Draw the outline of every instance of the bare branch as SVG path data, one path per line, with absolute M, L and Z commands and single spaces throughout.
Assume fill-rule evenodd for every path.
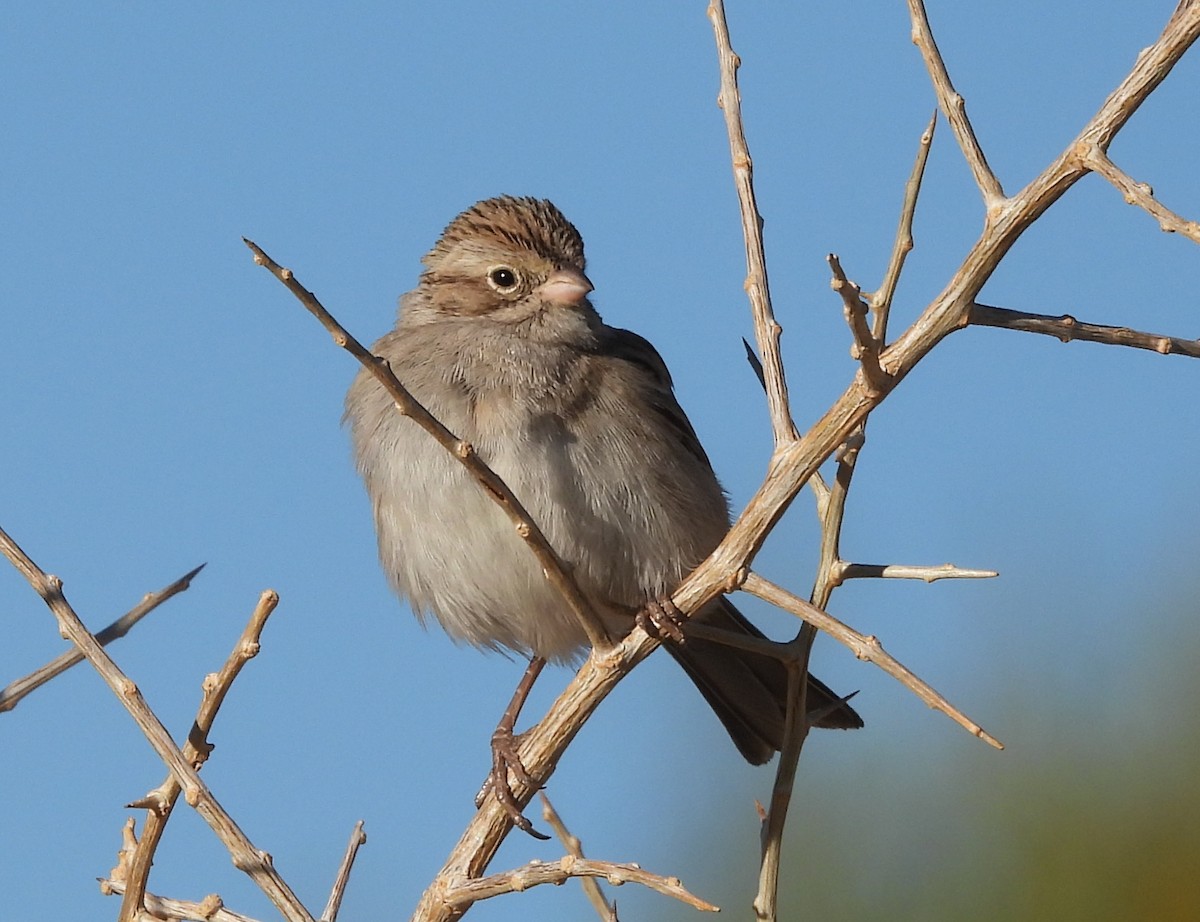
M 544 792 L 538 792 L 543 805 L 542 812 L 543 818 L 552 829 L 572 857 L 585 858 L 580 840 L 569 832 L 556 810 Z M 607 922 L 614 917 L 615 910 L 603 893 L 595 877 L 586 876 L 580 878 L 581 885 L 589 901 L 603 922 Z
M 224 908 L 219 895 L 211 895 L 200 902 L 196 902 L 166 898 L 150 893 L 144 893 L 145 909 L 140 911 L 134 918 L 134 922 L 189 922 L 200 919 L 210 922 L 258 922 L 253 918 Z M 123 894 L 126 888 L 124 882 L 109 880 L 101 880 L 102 893 Z
M 1118 327 L 1082 322 L 1068 314 L 1054 316 L 1022 312 L 973 302 L 970 306 L 969 321 L 971 325 L 995 327 L 1052 336 L 1065 343 L 1074 340 L 1080 340 L 1147 350 L 1166 355 L 1173 354 L 1200 358 L 1200 339 L 1190 340 L 1158 334 L 1136 331 L 1126 327 Z
M 951 127 L 983 197 L 985 206 L 989 215 L 1002 204 L 1005 198 L 1002 187 L 988 164 L 966 113 L 965 99 L 955 89 L 935 41 L 922 0 L 908 0 L 912 29 L 912 41 L 918 46 L 932 80 L 938 102 Z
M 206 565 L 202 564 L 162 589 L 146 594 L 140 602 L 125 614 L 94 635 L 97 642 L 104 646 L 124 636 L 143 618 L 167 600 L 189 588 L 192 580 Z M 73 648 L 26 676 L 15 681 L 0 691 L 0 713 L 12 710 L 26 695 L 78 663 L 83 661 L 84 657 L 78 649 Z
M 947 701 L 943 696 L 886 652 L 876 637 L 861 634 L 812 604 L 751 572 L 744 585 L 744 590 L 797 616 L 833 637 L 852 651 L 857 658 L 873 663 L 898 680 L 932 708 L 945 714 L 969 732 L 998 749 L 1004 748 L 1002 744 Z
M 761 853 L 758 890 L 752 903 L 756 917 L 763 922 L 776 922 L 778 911 L 778 892 L 783 844 L 783 834 L 795 784 L 799 760 L 811 726 L 807 703 L 808 664 L 816 632 L 812 624 L 804 621 L 794 641 L 787 645 L 792 656 L 788 671 L 788 686 L 785 716 L 785 733 L 773 783 L 770 809 L 762 820 L 760 831 Z
M 500 477 L 480 458 L 470 444 L 458 438 L 413 397 L 396 377 L 387 363 L 372 354 L 331 315 L 314 295 L 296 280 L 292 271 L 280 266 L 255 243 L 243 237 L 244 244 L 253 252 L 256 264 L 264 266 L 291 291 L 294 295 L 332 335 L 335 343 L 352 355 L 373 374 L 395 402 L 398 411 L 419 425 L 460 462 L 507 515 L 518 533 L 536 557 L 550 583 L 560 592 L 580 623 L 593 647 L 602 649 L 612 644 L 600 617 L 578 587 L 567 566 L 558 555 L 520 502 Z
M 1196 243 L 1200 243 L 1200 224 L 1193 220 L 1188 220 L 1162 205 L 1154 196 L 1153 190 L 1148 184 L 1137 182 L 1119 168 L 1097 144 L 1093 144 L 1080 153 L 1087 166 L 1107 180 L 1122 192 L 1127 203 L 1140 207 L 1156 219 L 1161 230 L 1168 233 L 1179 233 Z
M 747 268 L 745 287 L 749 298 L 759 352 L 761 356 L 770 415 L 776 444 L 795 440 L 798 434 L 791 415 L 779 343 L 782 330 L 775 318 L 771 304 L 762 234 L 763 221 L 757 207 L 753 184 L 753 169 L 742 120 L 737 76 L 740 60 L 732 48 L 722 0 L 710 0 L 706 13 L 712 24 L 719 57 L 720 77 L 719 107 L 723 110 L 730 145 L 734 179 L 738 195 L 745 245 Z
M 481 900 L 513 892 L 519 892 L 541 884 L 560 884 L 573 877 L 602 877 L 615 887 L 628 882 L 637 883 L 676 899 L 701 911 L 717 912 L 720 908 L 695 896 L 685 889 L 678 878 L 661 876 L 645 871 L 635 864 L 624 864 L 580 858 L 568 855 L 553 863 L 533 862 L 513 870 L 464 882 L 447 893 L 445 898 L 450 907 L 463 908 Z
M 199 902 L 168 899 L 144 892 L 138 900 L 139 907 L 131 918 L 133 922 L 162 922 L 166 920 L 193 920 L 202 919 L 211 922 L 257 922 L 249 917 L 224 909 L 222 898 L 212 893 Z M 126 894 L 128 887 L 127 878 L 138 843 L 134 830 L 134 820 L 129 818 L 122 828 L 122 846 L 118 853 L 118 863 L 109 873 L 108 877 L 99 880 L 102 895 Z
M 933 566 L 880 565 L 855 563 L 839 560 L 833 565 L 833 579 L 837 585 L 849 579 L 867 578 L 916 579 L 930 583 L 943 579 L 980 579 L 997 577 L 999 573 L 993 570 L 971 569 L 960 568 L 950 563 Z
M 907 257 L 914 245 L 912 227 L 918 198 L 937 122 L 937 111 L 935 110 L 919 141 L 918 152 L 910 176 L 905 185 L 905 194 L 891 256 L 880 287 L 867 298 L 874 313 L 873 333 L 875 338 L 881 345 L 886 343 L 888 317 L 900 276 Z
M 232 684 L 248 661 L 259 653 L 262 632 L 268 619 L 278 605 L 279 597 L 273 590 L 267 590 L 262 593 L 242 633 L 219 673 L 206 676 L 202 688 L 202 701 L 182 752 L 183 758 L 198 771 L 213 749 L 206 738 Z M 125 878 L 127 882 L 118 922 L 133 922 L 144 905 L 142 898 L 146 889 L 155 854 L 182 789 L 181 781 L 173 774 L 169 774 L 160 786 L 129 806 L 143 807 L 148 810 L 141 837 Z
M 0 529 L 0 549 L 44 600 L 55 616 L 61 632 L 78 647 L 131 715 L 156 752 L 183 786 L 188 801 L 213 829 L 231 854 L 235 865 L 254 880 L 289 922 L 314 922 L 311 916 L 273 866 L 269 853 L 256 849 L 200 778 L 196 770 L 184 756 L 157 717 L 146 704 L 138 688 L 116 665 L 82 623 L 62 593 L 62 581 L 43 572 L 4 531 Z
M 364 822 L 359 819 L 353 830 L 345 853 L 336 875 L 329 899 L 324 910 L 321 915 L 319 922 L 336 922 L 352 868 L 359 848 L 366 842 L 367 838 L 364 829 Z
M 831 286 L 842 298 L 845 318 L 854 338 L 850 353 L 860 364 L 864 378 L 871 393 L 884 393 L 892 387 L 891 379 L 880 363 L 881 344 L 876 338 L 867 322 L 869 307 L 860 294 L 860 288 L 847 278 L 836 255 L 830 253 L 827 258 L 833 274 Z

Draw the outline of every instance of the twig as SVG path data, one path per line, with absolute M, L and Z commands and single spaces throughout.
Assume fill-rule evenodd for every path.
M 963 96 L 955 90 L 944 62 L 936 45 L 924 6 L 923 0 L 908 0 L 912 29 L 912 39 L 919 49 L 932 80 L 938 102 L 952 129 L 982 195 L 989 216 L 1002 204 L 1005 198 L 1002 187 L 990 167 L 969 121 Z
M 273 590 L 267 590 L 261 594 L 247 624 L 219 673 L 207 675 L 202 686 L 202 699 L 197 715 L 182 751 L 183 758 L 197 770 L 204 764 L 213 748 L 206 738 L 233 682 L 247 662 L 259 653 L 262 632 L 267 620 L 277 607 L 280 598 Z M 125 878 L 129 884 L 125 890 L 118 922 L 133 922 L 143 905 L 142 900 L 155 854 L 182 789 L 179 778 L 170 773 L 160 786 L 129 806 L 148 809 L 141 837 Z
M 1165 355 L 1174 354 L 1200 358 L 1200 339 L 1191 340 L 1133 330 L 1127 327 L 1109 326 L 1083 322 L 1068 314 L 1056 316 L 1023 312 L 972 302 L 968 319 L 971 325 L 995 327 L 1052 336 L 1065 343 L 1075 340 L 1087 341 L 1153 351 Z
M 202 564 L 162 589 L 146 594 L 140 602 L 125 614 L 94 635 L 97 642 L 104 646 L 124 636 L 143 618 L 167 600 L 189 588 L 192 580 L 206 565 Z M 83 660 L 83 656 L 77 648 L 73 648 L 28 675 L 15 681 L 0 691 L 0 713 L 11 710 L 29 693 Z
M 134 922 L 192 922 L 192 920 L 205 920 L 205 922 L 258 922 L 253 918 L 224 908 L 218 896 L 212 895 L 199 902 L 195 902 L 162 897 L 151 893 L 144 893 L 145 909 L 140 911 L 134 918 Z M 124 894 L 126 886 L 123 882 L 108 879 L 100 881 L 102 892 L 117 894 Z
M 470 444 L 458 438 L 413 397 L 395 376 L 387 362 L 373 355 L 328 312 L 312 292 L 299 283 L 292 271 L 279 265 L 251 240 L 243 238 L 244 243 L 253 252 L 256 264 L 266 267 L 331 334 L 336 344 L 347 351 L 372 373 L 396 403 L 398 411 L 419 425 L 460 462 L 507 515 L 519 535 L 535 555 L 547 579 L 561 594 L 580 623 L 593 647 L 603 649 L 611 643 L 600 617 L 578 587 L 567 566 L 558 555 L 520 502 L 504 482 L 478 455 Z
M 719 107 L 723 110 L 730 146 L 735 185 L 737 190 L 744 238 L 747 269 L 745 287 L 750 303 L 758 349 L 761 356 L 769 411 L 776 443 L 792 441 L 799 436 L 791 416 L 779 343 L 782 330 L 775 318 L 771 304 L 762 234 L 763 220 L 757 206 L 753 185 L 753 168 L 743 126 L 737 77 L 740 60 L 732 48 L 722 0 L 711 0 L 706 11 L 713 28 L 719 58 L 720 78 Z
M 205 922 L 258 922 L 253 918 L 225 908 L 217 896 L 211 896 L 200 902 L 195 902 L 166 898 L 150 893 L 145 893 L 145 909 L 135 917 L 135 922 L 163 922 L 163 920 L 179 920 L 179 922 L 192 922 L 192 920 L 205 920 Z M 110 887 L 113 893 L 120 894 L 124 892 L 124 884 L 105 881 L 106 886 Z
M 556 810 L 544 792 L 538 792 L 543 805 L 542 812 L 543 818 L 564 845 L 569 855 L 578 858 L 585 858 L 580 840 L 569 832 Z M 603 893 L 595 877 L 580 877 L 581 885 L 589 901 L 600 917 L 605 922 L 614 918 L 615 910 Z
M 874 316 L 872 331 L 874 337 L 881 345 L 887 342 L 887 323 L 895 293 L 904 264 L 914 245 L 912 227 L 917 202 L 937 123 L 937 110 L 935 110 L 919 141 L 918 149 L 913 168 L 905 185 L 905 194 L 889 263 L 879 288 L 868 297 Z
M 851 348 L 851 356 L 860 363 L 863 375 L 871 393 L 885 393 L 892 385 L 891 378 L 881 364 L 880 357 L 881 342 L 877 339 L 867 321 L 869 307 L 861 296 L 859 286 L 850 281 L 845 274 L 836 255 L 830 253 L 827 258 L 833 275 L 831 286 L 842 299 L 845 318 L 853 336 L 854 342 Z
M 804 622 L 796 638 L 789 646 L 792 657 L 788 671 L 788 690 L 785 713 L 785 733 L 773 783 L 770 808 L 762 822 L 760 832 L 761 852 L 758 890 L 752 904 L 756 918 L 762 922 L 775 922 L 778 914 L 778 888 L 782 858 L 783 834 L 794 789 L 799 760 L 811 726 L 807 706 L 808 664 L 816 633 L 812 623 Z
M 1153 190 L 1147 183 L 1139 183 L 1118 167 L 1096 143 L 1081 150 L 1080 155 L 1086 165 L 1121 191 L 1127 203 L 1141 208 L 1157 220 L 1162 231 L 1169 233 L 1179 233 L 1196 243 L 1200 243 L 1200 223 L 1186 219 L 1161 204 L 1154 196 Z
M 930 707 L 943 713 L 970 733 L 998 749 L 1004 749 L 1003 744 L 968 718 L 928 684 L 888 654 L 875 636 L 861 634 L 805 600 L 770 582 L 752 572 L 747 578 L 743 588 L 748 592 L 803 619 L 816 628 L 828 634 L 850 649 L 858 659 L 873 663 L 908 688 Z
M 134 922 L 161 922 L 165 920 L 191 920 L 202 919 L 211 922 L 255 922 L 252 918 L 224 909 L 222 898 L 212 893 L 199 902 L 168 899 L 144 892 L 138 900 L 139 906 L 144 904 L 145 909 L 138 909 L 132 918 Z M 125 894 L 129 888 L 127 878 L 138 843 L 134 830 L 134 820 L 130 817 L 124 824 L 122 832 L 122 846 L 118 853 L 118 861 L 107 877 L 99 880 L 102 895 Z
M 556 862 L 548 863 L 536 861 L 509 871 L 464 882 L 447 893 L 445 899 L 451 908 L 464 908 L 481 900 L 509 893 L 522 891 L 541 884 L 560 884 L 573 877 L 602 877 L 615 887 L 628 882 L 637 883 L 703 911 L 717 912 L 720 908 L 695 896 L 684 888 L 678 878 L 661 876 L 643 870 L 638 865 L 599 861 L 568 855 Z
M 161 722 L 146 704 L 138 688 L 116 665 L 82 623 L 63 595 L 61 580 L 44 572 L 0 528 L 0 549 L 30 583 L 54 614 L 61 632 L 77 646 L 126 708 L 156 752 L 183 786 L 187 800 L 214 830 L 233 858 L 234 864 L 254 880 L 289 922 L 313 922 L 311 916 L 272 865 L 270 855 L 256 848 L 219 803 L 174 742 Z
M 351 870 L 359 848 L 367 841 L 363 821 L 359 820 L 355 825 L 341 863 L 338 869 L 328 902 L 321 915 L 319 922 L 336 922 L 337 918 L 348 882 Z
M 868 578 L 916 579 L 931 583 L 943 579 L 974 579 L 993 578 L 999 575 L 997 571 L 989 570 L 960 568 L 950 563 L 933 566 L 883 565 L 852 563 L 840 559 L 833 564 L 831 576 L 836 586 L 849 579 Z

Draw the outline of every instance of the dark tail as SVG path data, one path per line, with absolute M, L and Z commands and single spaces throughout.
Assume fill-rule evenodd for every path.
M 684 645 L 667 641 L 664 645 L 700 690 L 729 733 L 739 751 L 752 764 L 765 764 L 782 746 L 785 723 L 788 675 L 785 667 L 778 659 L 745 651 L 706 639 L 688 637 Z M 825 713 L 813 725 L 820 728 L 851 729 L 863 727 L 862 718 L 821 681 L 809 675 L 805 702 L 809 713 Z M 721 598 L 706 608 L 697 618 L 702 624 L 737 634 L 764 637 L 728 600 Z

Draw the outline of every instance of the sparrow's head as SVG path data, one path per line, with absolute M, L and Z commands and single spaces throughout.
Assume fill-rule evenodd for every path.
M 556 308 L 588 307 L 586 297 L 593 287 L 585 274 L 584 244 L 574 225 L 548 200 L 503 196 L 481 201 L 453 219 L 431 251 L 423 259 L 426 268 L 421 277 L 421 287 L 429 298 L 429 307 L 444 315 L 467 316 L 487 315 L 496 320 L 517 322 Z

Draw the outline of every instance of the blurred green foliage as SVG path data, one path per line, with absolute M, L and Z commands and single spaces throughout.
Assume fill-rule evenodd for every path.
M 1038 701 L 1038 675 L 1048 676 L 1045 659 L 1067 659 L 1066 651 L 1040 651 L 1007 688 L 993 690 L 987 721 L 1009 745 L 1001 754 L 956 733 L 929 732 L 939 717 L 912 721 L 917 731 L 908 735 L 876 719 L 874 739 L 867 732 L 832 747 L 819 743 L 802 759 L 785 852 L 780 919 L 832 922 L 867 920 L 980 920 L 1180 921 L 1200 919 L 1200 723 L 1194 703 L 1200 698 L 1200 679 L 1193 664 L 1198 606 L 1191 599 L 1174 608 L 1181 616 L 1179 631 L 1158 630 L 1152 639 L 1131 637 L 1128 660 L 1115 669 L 1072 662 L 1073 683 Z M 689 820 L 687 853 L 678 856 L 692 890 L 719 903 L 727 917 L 749 919 L 755 869 L 751 857 L 721 850 L 747 848 L 748 814 L 742 792 L 708 792 L 714 811 L 730 817 L 725 833 L 712 837 L 713 816 Z M 657 918 L 696 919 L 690 912 L 673 906 Z M 850 758 L 836 750 L 859 748 Z

